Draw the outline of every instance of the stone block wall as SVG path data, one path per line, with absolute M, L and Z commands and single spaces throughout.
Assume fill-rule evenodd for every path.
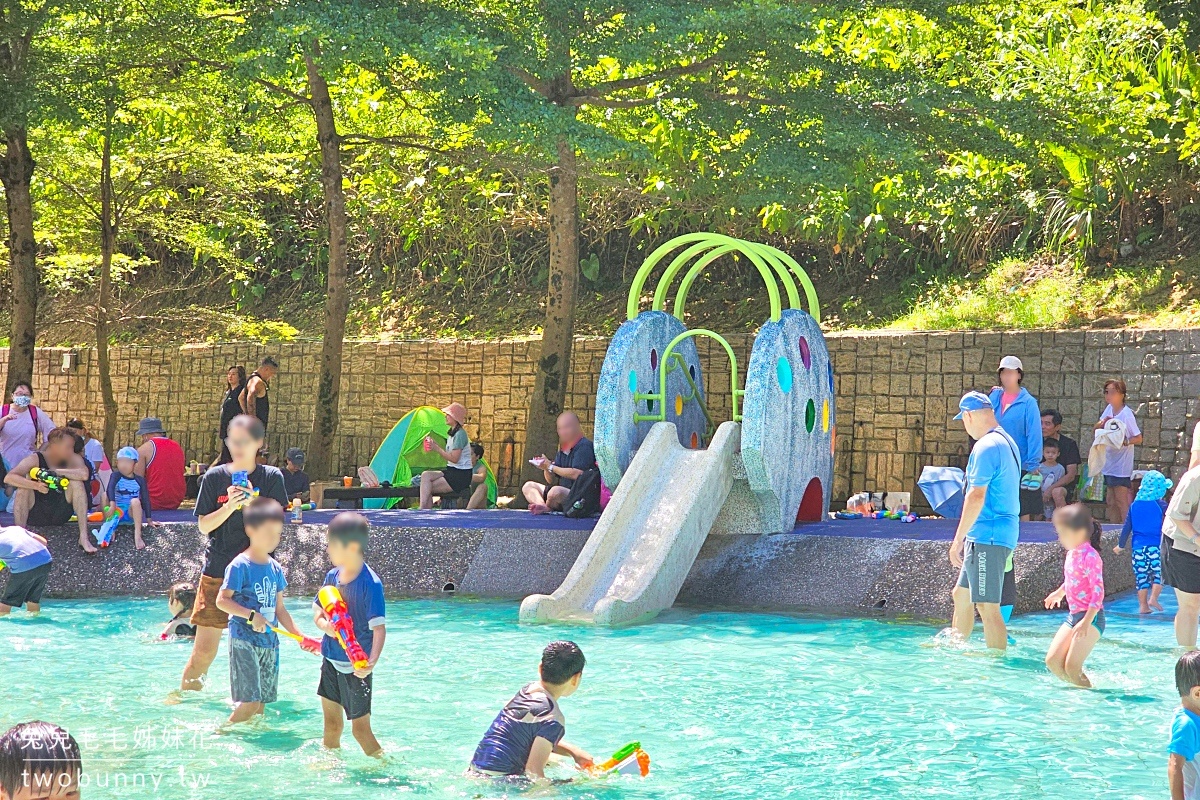
M 1129 385 L 1129 400 L 1147 439 L 1137 452 L 1138 466 L 1160 468 L 1176 477 L 1186 468 L 1192 423 L 1200 410 L 1200 330 L 886 333 L 840 333 L 827 336 L 838 384 L 834 501 L 864 489 L 914 492 L 922 464 L 965 465 L 967 441 L 959 423 L 952 422 L 958 397 L 969 388 L 988 389 L 996 382 L 995 367 L 1005 354 L 1021 356 L 1026 368 L 1026 385 L 1044 408 L 1055 407 L 1065 416 L 1064 431 L 1088 448 L 1091 427 L 1103 407 L 1101 387 L 1106 377 L 1122 377 Z M 534 338 L 498 341 L 347 341 L 339 425 L 333 461 L 339 474 L 349 474 L 367 461 L 398 417 L 417 405 L 463 402 L 473 414 L 467 429 L 483 443 L 502 486 L 510 488 L 519 480 L 525 422 L 539 344 Z M 114 388 L 120 405 L 118 443 L 131 443 L 138 418 L 158 415 L 194 460 L 210 460 L 217 451 L 216 430 L 226 368 L 240 362 L 250 371 L 264 354 L 277 355 L 282 371 L 272 383 L 269 446 L 276 461 L 288 446 L 306 446 L 311 427 L 319 342 L 281 344 L 226 343 L 160 347 L 113 347 Z M 60 424 L 77 415 L 99 430 L 101 407 L 94 351 L 79 349 L 75 366 L 63 372 L 63 348 L 39 349 L 33 383 L 38 404 Z M 603 338 L 578 338 L 566 403 L 591 427 L 596 387 L 607 344 Z M 715 341 L 697 339 L 711 410 L 718 423 L 730 417 L 731 389 L 727 356 Z M 740 335 L 728 337 L 738 359 L 739 385 L 744 379 L 753 337 Z

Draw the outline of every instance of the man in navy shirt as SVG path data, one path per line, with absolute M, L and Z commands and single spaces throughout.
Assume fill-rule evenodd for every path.
M 582 425 L 577 415 L 572 412 L 563 412 L 557 419 L 556 424 L 560 447 L 552 462 L 543 455 L 531 460 L 532 465 L 543 470 L 545 483 L 530 481 L 524 484 L 522 491 L 531 512 L 536 514 L 563 510 L 574 484 L 586 472 L 597 468 L 593 443 L 583 435 Z

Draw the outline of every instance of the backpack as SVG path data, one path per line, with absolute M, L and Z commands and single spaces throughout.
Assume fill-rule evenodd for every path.
M 38 411 L 36 405 L 30 404 L 29 409 L 31 416 L 31 420 L 35 428 L 35 436 L 37 435 L 38 415 Z M 10 412 L 11 404 L 5 403 L 0 409 L 0 416 L 7 416 Z
M 595 516 L 600 510 L 600 492 L 601 478 L 598 468 L 592 468 L 583 472 L 581 476 L 574 481 L 564 505 L 564 516 L 570 518 L 585 518 Z

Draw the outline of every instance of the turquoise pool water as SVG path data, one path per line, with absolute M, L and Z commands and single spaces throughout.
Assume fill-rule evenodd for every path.
M 1108 634 L 1092 657 L 1091 671 L 1101 691 L 1067 689 L 1046 674 L 1040 661 L 1060 614 L 1021 618 L 1013 628 L 1019 643 L 1003 661 L 932 645 L 936 628 L 880 621 L 672 611 L 655 624 L 620 631 L 518 626 L 516 605 L 459 601 L 390 603 L 387 647 L 376 676 L 375 729 L 390 756 L 384 764 L 364 758 L 348 735 L 343 755 L 333 755 L 320 748 L 321 716 L 315 692 L 319 661 L 284 643 L 280 700 L 263 721 L 232 734 L 217 729 L 228 713 L 227 649 L 224 643 L 208 690 L 179 702 L 173 694 L 188 646 L 155 640 L 164 618 L 163 601 L 47 602 L 44 618 L 0 620 L 0 725 L 42 717 L 70 728 L 85 747 L 86 798 L 306 798 L 364 800 L 389 797 L 490 798 L 518 792 L 472 781 L 462 775 L 479 737 L 500 707 L 534 673 L 541 646 L 553 638 L 575 638 L 590 658 L 582 689 L 564 703 L 570 738 L 600 757 L 636 737 L 654 759 L 651 778 L 593 781 L 541 790 L 541 795 L 574 799 L 647 798 L 972 798 L 976 800 L 1059 798 L 1162 798 L 1167 793 L 1163 747 L 1175 705 L 1170 623 L 1110 616 Z M 302 620 L 305 603 L 296 599 L 292 611 Z

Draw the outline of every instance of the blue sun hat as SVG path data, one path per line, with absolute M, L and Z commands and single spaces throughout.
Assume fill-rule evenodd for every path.
M 137 461 L 138 459 L 138 452 L 134 447 L 126 446 L 119 449 L 116 455 L 116 459 L 127 459 Z
M 1157 470 L 1150 470 L 1144 475 L 1135 500 L 1142 501 L 1156 501 L 1162 499 L 1173 486 L 1173 481 Z

